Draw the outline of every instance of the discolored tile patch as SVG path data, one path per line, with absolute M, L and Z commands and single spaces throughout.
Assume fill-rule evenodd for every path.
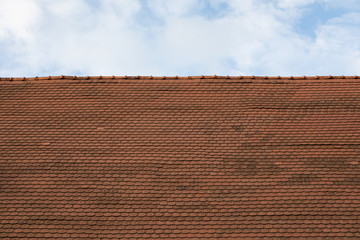
M 261 174 L 266 175 L 279 174 L 283 169 L 279 165 L 272 161 L 264 161 L 264 159 L 253 157 L 243 157 L 237 156 L 239 157 L 229 157 L 223 158 L 221 164 L 220 162 L 219 168 L 233 175 L 253 176 Z
M 293 175 L 286 180 L 287 181 L 282 181 L 277 184 L 282 185 L 288 185 L 286 186 L 295 185 L 308 185 L 315 182 L 319 181 L 320 179 L 317 175 L 313 174 L 293 174 Z

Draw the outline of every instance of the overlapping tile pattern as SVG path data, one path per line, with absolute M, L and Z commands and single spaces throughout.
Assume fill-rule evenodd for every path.
M 360 80 L 355 77 L 301 77 L 297 78 L 239 77 L 94 77 L 60 77 L 24 79 L 0 79 L 0 239 L 360 239 Z

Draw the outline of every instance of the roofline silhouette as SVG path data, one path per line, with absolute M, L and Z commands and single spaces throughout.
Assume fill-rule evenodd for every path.
M 85 76 L 71 76 L 59 75 L 61 76 L 33 77 L 4 77 L 0 78 L 0 81 L 25 81 L 48 80 L 105 80 L 109 80 L 132 79 L 138 79 L 147 80 L 151 79 L 158 80 L 166 80 L 183 79 L 181 80 L 190 79 L 229 79 L 236 80 L 234 79 L 243 80 L 290 80 L 310 80 L 347 79 L 359 79 L 359 76 L 356 75 L 352 76 L 334 76 L 330 75 L 326 76 L 273 76 L 228 76 L 212 75 L 190 76 L 139 76 L 141 75 L 133 76 L 129 76 L 125 75 L 121 76 Z

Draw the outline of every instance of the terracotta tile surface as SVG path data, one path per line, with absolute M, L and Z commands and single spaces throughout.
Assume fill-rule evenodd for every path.
M 325 77 L 231 77 L 225 76 L 173 77 L 79 77 L 59 76 L 61 77 L 0 79 L 0 239 L 360 239 L 360 81 L 357 76 Z

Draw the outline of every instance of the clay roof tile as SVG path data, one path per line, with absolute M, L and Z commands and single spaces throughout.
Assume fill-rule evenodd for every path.
M 0 78 L 0 238 L 9 239 L 33 238 L 38 239 L 275 239 L 360 239 L 360 84 L 357 76 L 212 76 L 124 76 L 63 76 L 12 78 Z

